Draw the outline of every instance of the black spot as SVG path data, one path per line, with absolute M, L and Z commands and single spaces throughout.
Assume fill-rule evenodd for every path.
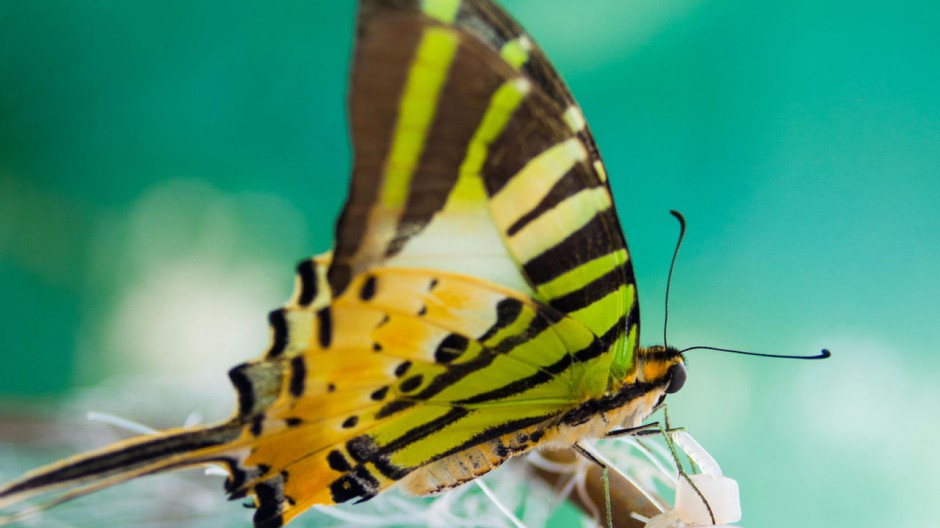
M 342 423 L 342 427 L 348 429 L 356 426 L 358 422 L 358 416 L 353 415 L 348 418 Z
M 238 411 L 240 416 L 246 416 L 251 412 L 255 404 L 255 398 L 252 383 L 245 371 L 250 368 L 249 364 L 245 363 L 231 369 L 228 373 L 229 377 L 237 392 L 238 398 Z
M 427 314 L 427 306 L 425 305 L 423 305 L 419 310 L 417 314 L 419 316 L 423 316 Z
M 263 482 L 258 484 L 254 488 L 254 493 L 257 498 L 258 508 L 254 516 L 254 527 L 277 528 L 283 526 L 283 519 L 280 512 L 283 501 L 282 488 L 280 483 L 273 484 L 268 482 Z
M 240 468 L 234 460 L 223 459 L 230 474 L 225 483 L 225 491 L 229 493 L 229 499 L 232 500 L 238 498 L 244 497 L 244 491 L 242 491 L 240 497 L 236 492 L 247 480 L 247 472 Z
M 351 439 L 346 444 L 346 448 L 351 457 L 358 463 L 362 463 L 371 459 L 378 451 L 378 447 L 371 437 L 367 435 L 362 435 Z
M 330 346 L 332 339 L 332 317 L 330 308 L 326 307 L 317 312 L 319 331 L 319 343 L 321 348 L 327 348 Z
M 354 499 L 360 499 L 356 502 L 361 502 L 369 499 L 375 496 L 380 490 L 380 484 L 368 470 L 362 467 L 358 467 L 354 471 L 343 476 L 331 483 L 330 488 L 333 501 L 338 504 Z
M 389 386 L 385 386 L 373 392 L 370 396 L 372 400 L 377 401 L 381 401 L 385 399 L 389 390 Z
M 331 393 L 336 391 L 336 385 L 333 383 L 328 383 L 327 388 L 327 392 Z
M 312 260 L 306 260 L 297 265 L 297 274 L 300 278 L 301 290 L 297 301 L 299 305 L 304 306 L 308 305 L 315 299 L 317 292 L 317 282 L 315 264 Z
M 537 430 L 531 434 L 531 441 L 534 443 L 538 443 L 543 437 L 545 433 L 541 430 Z
M 254 416 L 251 421 L 250 431 L 252 435 L 256 436 L 260 436 L 263 430 L 264 414 Z
M 469 339 L 461 335 L 451 333 L 438 345 L 434 355 L 435 359 L 438 363 L 446 364 L 452 362 L 465 352 L 469 345 Z
M 432 278 L 432 280 L 430 282 L 428 289 L 430 291 L 434 289 L 439 283 L 439 282 L 437 278 Z
M 284 309 L 270 311 L 268 318 L 270 326 L 272 330 L 272 343 L 266 355 L 272 358 L 280 356 L 285 350 L 288 340 L 288 331 L 286 318 Z
M 389 322 L 390 318 L 389 314 L 385 314 L 382 319 L 377 325 L 376 328 L 378 328 L 384 325 Z
M 522 302 L 516 299 L 510 298 L 505 298 L 497 303 L 496 310 L 497 320 L 485 333 L 477 338 L 478 341 L 485 342 L 495 336 L 498 332 L 514 323 L 521 313 L 523 308 Z
M 290 417 L 292 418 L 287 418 L 285 421 L 286 425 L 290 428 L 295 427 L 301 424 L 303 421 L 302 419 L 294 417 Z
M 509 449 L 505 445 L 501 440 L 497 440 L 497 442 L 494 448 L 494 453 L 498 458 L 504 459 L 508 457 L 510 453 Z
M 412 365 L 411 361 L 405 361 L 396 366 L 394 373 L 396 377 L 401 377 L 409 370 Z
M 372 346 L 373 351 L 376 352 L 381 352 L 383 349 L 382 345 L 380 343 L 376 342 L 374 342 Z
M 415 405 L 415 403 L 411 401 L 399 400 L 394 400 L 381 408 L 376 414 L 376 418 L 379 419 L 385 418 Z
M 377 280 L 374 275 L 369 275 L 364 282 L 361 288 L 359 293 L 360 299 L 364 301 L 368 301 L 372 299 L 375 295 L 376 291 L 376 284 Z
M 289 391 L 293 396 L 298 397 L 302 395 L 305 387 L 306 373 L 306 368 L 303 356 L 296 356 L 291 361 L 291 370 L 289 386 Z
M 423 380 L 423 376 L 419 374 L 410 377 L 401 382 L 399 389 L 403 392 L 409 392 L 413 391 L 418 388 L 421 384 Z
M 327 456 L 327 461 L 331 469 L 340 472 L 345 472 L 351 470 L 352 467 L 344 455 L 338 450 L 331 450 Z

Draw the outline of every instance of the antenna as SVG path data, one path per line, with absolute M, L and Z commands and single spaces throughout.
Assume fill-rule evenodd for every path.
M 759 353 L 730 349 L 706 346 L 693 346 L 680 351 L 680 353 L 684 353 L 693 350 L 699 349 L 716 351 L 750 356 L 763 357 L 782 359 L 789 359 L 812 360 L 825 359 L 831 357 L 831 352 L 827 349 L 822 349 L 818 355 L 810 356 L 786 355 L 769 354 Z
M 680 225 L 680 233 L 673 254 L 669 270 L 665 295 L 664 321 L 663 332 L 663 344 L 665 348 L 668 348 L 667 334 L 669 305 L 669 300 L 672 278 L 679 250 L 683 241 L 686 229 L 686 222 L 682 214 L 675 210 L 669 210 L 670 214 L 674 216 L 678 221 Z

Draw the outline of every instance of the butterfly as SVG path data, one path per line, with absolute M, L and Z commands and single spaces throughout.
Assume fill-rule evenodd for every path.
M 472 480 L 533 449 L 567 447 L 639 424 L 686 379 L 681 352 L 669 347 L 640 347 L 638 301 L 631 259 L 618 220 L 603 163 L 579 107 L 541 50 L 508 14 L 489 0 L 360 0 L 348 111 L 355 155 L 350 193 L 336 225 L 334 250 L 299 264 L 292 300 L 269 315 L 272 342 L 262 357 L 235 367 L 228 374 L 239 396 L 236 412 L 221 424 L 177 429 L 132 439 L 43 468 L 0 488 L 0 509 L 53 491 L 68 499 L 143 475 L 203 464 L 220 464 L 230 472 L 225 486 L 230 498 L 252 498 L 256 528 L 281 527 L 312 506 L 366 501 L 395 485 L 416 496 L 440 492 Z

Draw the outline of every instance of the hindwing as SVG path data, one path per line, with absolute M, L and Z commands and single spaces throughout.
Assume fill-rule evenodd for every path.
M 343 293 L 335 297 L 322 290 L 307 306 L 294 302 L 273 314 L 275 341 L 287 344 L 271 350 L 267 358 L 235 369 L 233 379 L 240 378 L 241 402 L 265 402 L 261 405 L 242 407 L 249 453 L 238 464 L 251 477 L 229 488 L 235 496 L 253 492 L 260 501 L 259 516 L 273 512 L 287 520 L 310 505 L 368 499 L 402 479 L 412 492 L 425 493 L 451 487 L 496 467 L 511 455 L 532 449 L 562 421 L 561 416 L 581 402 L 603 396 L 610 363 L 595 335 L 579 321 L 515 291 L 470 276 L 435 270 L 376 267 L 352 279 Z M 313 268 L 314 277 L 326 271 L 326 259 Z M 274 370 L 279 373 L 279 384 L 268 383 Z

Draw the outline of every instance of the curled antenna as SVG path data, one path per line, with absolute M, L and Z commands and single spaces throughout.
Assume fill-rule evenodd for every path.
M 811 356 L 785 355 L 769 354 L 759 353 L 722 348 L 706 346 L 694 346 L 679 351 L 682 353 L 697 349 L 710 350 L 743 355 L 772 358 L 785 359 L 791 359 L 812 360 L 825 359 L 831 357 L 831 352 L 827 349 L 822 349 L 819 354 Z
M 667 334 L 669 305 L 669 300 L 672 278 L 679 250 L 683 241 L 686 229 L 686 222 L 682 214 L 675 210 L 669 210 L 670 214 L 674 216 L 678 221 L 680 225 L 680 233 L 675 247 L 670 266 L 667 281 L 665 296 L 664 322 L 663 331 L 663 345 L 668 348 Z

